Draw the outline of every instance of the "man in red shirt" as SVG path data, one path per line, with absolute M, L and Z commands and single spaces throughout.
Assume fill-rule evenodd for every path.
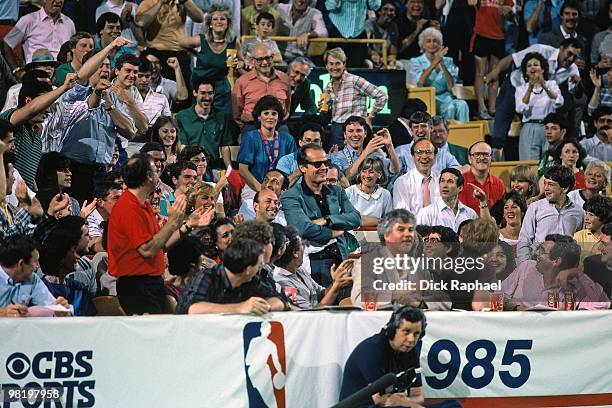
M 505 192 L 505 187 L 501 179 L 489 173 L 489 171 L 492 160 L 492 148 L 485 142 L 476 142 L 468 149 L 468 158 L 470 166 L 470 170 L 464 173 L 464 187 L 459 196 L 459 200 L 465 205 L 473 209 L 480 216 L 480 208 L 492 207 L 494 203 L 501 199 Z M 479 199 L 474 196 L 474 185 L 482 189 L 488 198 L 487 203 L 480 203 Z
M 121 172 L 127 188 L 115 205 L 110 217 L 108 237 L 109 275 L 117 277 L 117 294 L 120 303 L 126 314 L 163 313 L 166 295 L 162 276 L 165 270 L 163 249 L 170 247 L 193 228 L 209 224 L 210 218 L 205 218 L 202 210 L 197 210 L 185 220 L 186 200 L 184 196 L 177 198 L 173 206 L 168 209 L 168 222 L 160 229 L 150 204 L 149 199 L 158 183 L 158 176 L 152 159 L 146 153 L 137 153 L 129 159 Z

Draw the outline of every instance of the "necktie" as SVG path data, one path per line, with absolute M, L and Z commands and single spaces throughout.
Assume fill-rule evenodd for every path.
M 431 176 L 424 178 L 422 184 L 423 208 L 431 204 L 431 200 L 429 186 L 431 178 Z

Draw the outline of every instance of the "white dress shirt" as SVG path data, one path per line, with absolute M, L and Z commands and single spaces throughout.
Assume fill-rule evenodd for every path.
M 401 176 L 395 181 L 394 188 L 394 195 L 393 200 L 394 208 L 398 209 L 401 208 L 406 209 L 413 214 L 417 214 L 419 210 L 423 207 L 423 199 L 422 188 L 424 176 L 415 168 Z M 431 172 L 431 179 L 429 183 L 430 199 L 432 203 L 440 197 L 438 184 L 439 174 Z
M 362 215 L 366 215 L 380 218 L 385 214 L 393 209 L 392 198 L 390 192 L 382 187 L 378 186 L 376 190 L 371 194 L 367 194 L 362 191 L 355 185 L 350 185 L 345 191 L 353 207 Z
M 150 127 L 151 127 L 160 116 L 170 116 L 171 114 L 169 103 L 167 98 L 163 94 L 155 92 L 150 89 L 144 99 L 144 101 L 139 91 L 136 102 L 142 104 L 142 112 L 147 118 Z
M 466 220 L 471 220 L 479 218 L 474 210 L 457 200 L 457 210 L 456 214 L 440 197 L 430 205 L 421 209 L 416 216 L 418 225 L 439 226 L 445 226 L 450 228 L 457 232 L 460 224 Z
M 564 100 L 562 95 L 556 82 L 551 79 L 545 82 L 547 88 L 551 91 L 556 94 L 556 99 L 551 99 L 545 90 L 539 85 L 535 86 L 532 91 L 528 104 L 523 103 L 523 98 L 528 89 L 529 84 L 524 84 L 516 88 L 515 94 L 516 112 L 522 115 L 522 122 L 525 123 L 534 120 L 543 120 L 546 116 L 562 106 Z

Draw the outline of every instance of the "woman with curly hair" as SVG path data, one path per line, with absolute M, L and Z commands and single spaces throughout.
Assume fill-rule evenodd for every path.
M 175 119 L 170 116 L 160 116 L 155 122 L 151 130 L 151 141 L 160 143 L 164 148 L 166 155 L 166 166 L 176 162 L 178 153 L 180 151 L 181 147 L 178 136 L 178 125 Z
M 585 174 L 583 168 L 583 161 L 586 156 L 586 151 L 576 138 L 569 138 L 560 143 L 557 148 L 553 153 L 554 163 L 572 169 L 575 180 L 574 186 L 571 190 L 586 188 Z
M 521 64 L 521 70 L 526 83 L 516 88 L 515 94 L 516 112 L 522 115 L 522 125 L 519 142 L 519 157 L 520 161 L 529 160 L 539 160 L 543 153 L 547 148 L 547 141 L 545 137 L 544 119 L 548 114 L 563 106 L 563 98 L 556 82 L 548 79 L 549 66 L 547 61 L 540 53 L 534 52 L 526 55 Z
M 225 216 L 223 202 L 218 200 L 219 195 L 214 186 L 206 182 L 198 181 L 189 188 L 186 195 L 187 197 L 187 214 L 201 207 L 207 210 L 214 207 L 216 216 Z

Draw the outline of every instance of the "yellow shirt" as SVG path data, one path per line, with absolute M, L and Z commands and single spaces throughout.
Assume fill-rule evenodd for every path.
M 178 39 L 178 35 L 184 28 L 186 17 L 185 12 L 179 12 L 178 6 L 174 2 L 162 4 L 154 22 L 145 29 L 148 47 L 163 51 L 181 51 L 182 49 L 179 44 Z M 137 9 L 137 13 L 145 13 L 156 5 L 159 0 L 143 0 Z
M 585 258 L 591 255 L 599 253 L 598 252 L 599 235 L 593 234 L 590 230 L 586 229 L 582 229 L 574 234 L 573 238 L 581 247 L 581 262 Z

